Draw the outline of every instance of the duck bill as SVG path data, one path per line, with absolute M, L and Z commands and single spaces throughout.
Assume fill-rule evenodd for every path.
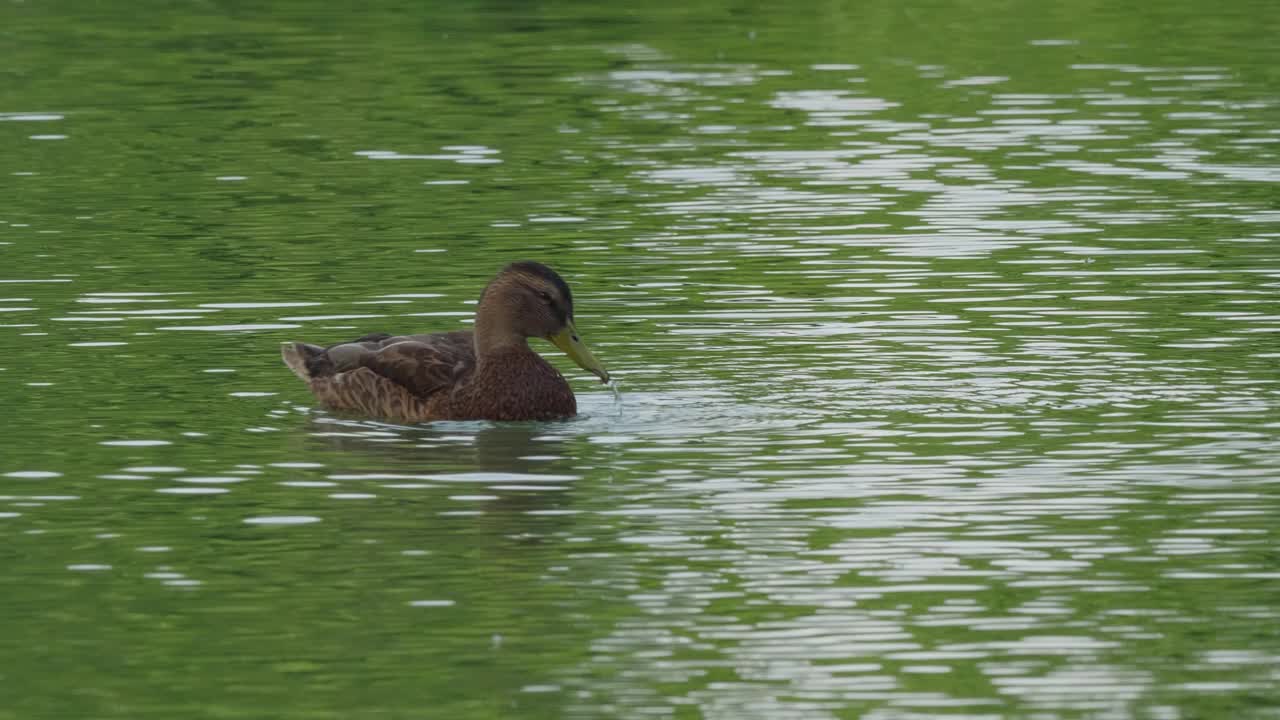
M 608 383 L 609 375 L 603 366 L 594 356 L 591 351 L 581 339 L 571 318 L 561 331 L 547 338 L 579 366 L 599 377 L 602 383 Z

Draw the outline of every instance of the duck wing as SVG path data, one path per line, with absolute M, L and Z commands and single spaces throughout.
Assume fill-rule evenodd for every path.
M 367 335 L 355 340 L 324 347 L 300 343 L 288 343 L 281 349 L 284 360 L 293 372 L 307 382 L 319 399 L 334 406 L 355 409 L 388 394 L 405 394 L 422 401 L 439 392 L 456 386 L 465 381 L 474 370 L 476 362 L 473 333 L 467 331 L 400 336 L 384 334 Z
M 440 391 L 453 388 L 464 382 L 474 371 L 476 363 L 473 335 L 469 332 L 453 332 L 426 335 L 394 336 L 379 341 L 377 349 L 359 355 L 359 365 L 403 387 L 422 400 Z

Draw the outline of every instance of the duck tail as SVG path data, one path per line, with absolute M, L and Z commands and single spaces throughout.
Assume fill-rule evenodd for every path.
M 290 342 L 282 344 L 281 355 L 284 362 L 294 374 L 304 381 L 309 383 L 313 377 L 313 369 L 318 365 L 316 361 L 324 356 L 326 351 L 321 347 L 299 342 Z

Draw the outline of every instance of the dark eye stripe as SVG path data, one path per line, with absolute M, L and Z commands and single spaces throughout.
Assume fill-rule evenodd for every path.
M 540 278 L 554 286 L 565 303 L 571 308 L 573 304 L 572 293 L 567 283 L 552 269 L 540 263 L 531 261 L 519 261 L 506 266 L 505 271 L 517 271 L 525 273 L 530 276 Z

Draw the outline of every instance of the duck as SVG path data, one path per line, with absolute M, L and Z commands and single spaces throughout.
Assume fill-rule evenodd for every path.
M 575 325 L 572 290 L 558 273 L 538 261 L 518 261 L 504 266 L 483 288 L 475 314 L 473 329 L 414 335 L 369 334 L 350 341 L 324 346 L 300 342 L 285 342 L 280 349 L 284 364 L 303 381 L 323 407 L 370 418 L 409 423 L 449 420 L 527 421 L 564 419 L 577 415 L 577 400 L 566 378 L 528 344 L 529 337 L 549 340 L 580 367 L 608 384 L 611 376 L 581 338 Z

